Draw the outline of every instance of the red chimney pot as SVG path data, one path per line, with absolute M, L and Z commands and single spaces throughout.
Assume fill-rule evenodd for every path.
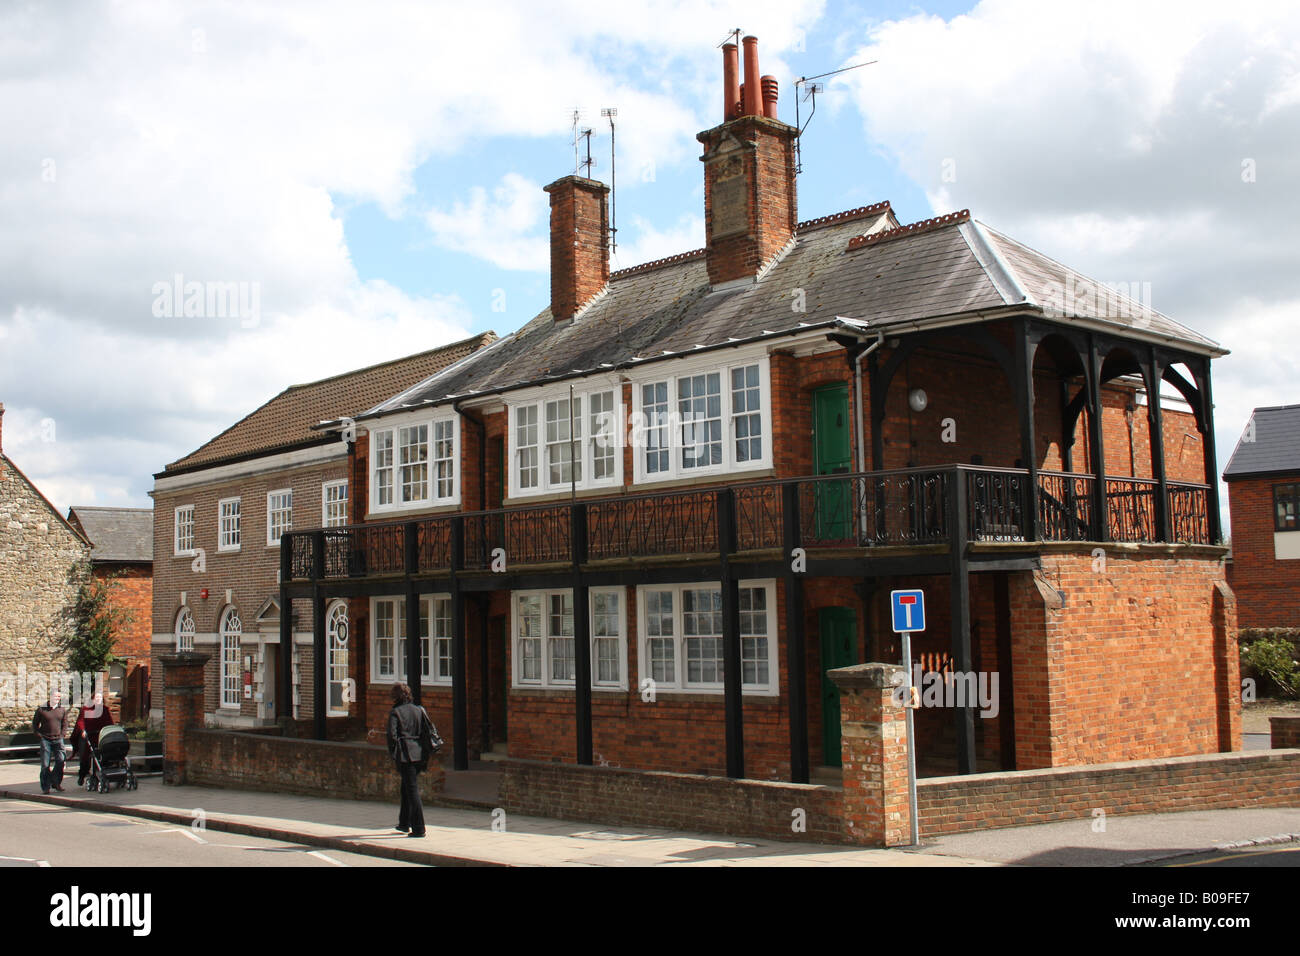
M 744 58 L 743 115 L 762 115 L 760 72 L 758 59 L 757 38 L 753 36 L 747 36 L 743 38 Z

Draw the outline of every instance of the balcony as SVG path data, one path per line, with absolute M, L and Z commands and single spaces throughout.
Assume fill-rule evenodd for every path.
M 282 556 L 282 580 L 321 581 L 474 571 L 537 569 L 769 553 L 789 553 L 801 547 L 808 555 L 946 546 L 956 542 L 1007 543 L 1112 541 L 1211 544 L 1207 486 L 1167 481 L 1163 514 L 1156 480 L 1107 476 L 1101 496 L 1092 475 L 1039 471 L 1033 484 L 1029 471 L 958 465 L 791 479 L 556 503 L 288 533 Z M 1098 527 L 1099 502 L 1104 502 L 1105 530 Z

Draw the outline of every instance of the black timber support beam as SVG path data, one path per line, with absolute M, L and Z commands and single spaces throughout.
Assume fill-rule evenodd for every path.
M 736 779 L 745 777 L 739 592 L 738 582 L 730 561 L 730 553 L 734 550 L 736 542 L 734 492 L 730 487 L 717 491 L 717 529 L 720 553 L 720 574 L 722 611 L 724 688 L 724 712 L 727 776 Z
M 313 659 L 312 677 L 313 697 L 313 733 L 316 740 L 325 740 L 327 736 L 326 718 L 327 710 L 327 659 L 325 627 L 325 598 L 318 584 L 313 590 L 312 603 Z M 312 534 L 313 548 L 313 576 L 316 581 L 323 579 L 325 572 L 325 547 L 323 529 Z
M 458 573 L 463 566 L 464 556 L 464 518 L 457 514 L 451 521 L 451 556 L 450 590 L 452 639 L 451 646 L 453 725 L 453 768 L 459 771 L 468 770 L 468 756 L 467 669 L 464 597 L 460 585 Z
M 573 558 L 571 581 L 573 608 L 576 745 L 576 763 L 589 766 L 593 763 L 590 615 L 590 599 L 589 588 L 581 568 L 586 561 L 587 513 L 585 504 L 575 502 L 570 512 L 572 526 L 571 547 Z
M 951 532 L 950 571 L 950 592 L 951 650 L 954 668 L 959 672 L 970 674 L 974 671 L 970 623 L 970 592 L 965 551 L 967 542 L 967 500 L 963 473 L 958 468 L 955 493 L 950 495 L 948 507 Z M 964 774 L 974 773 L 975 767 L 974 710 L 973 702 L 967 701 L 965 706 L 954 709 L 957 752 L 958 772 Z M 910 675 L 912 664 L 909 660 L 905 665 Z
M 276 709 L 277 718 L 292 718 L 293 711 L 292 654 L 293 631 L 292 596 L 293 590 L 289 582 L 292 575 L 292 539 L 286 535 L 280 538 L 280 594 L 278 666 L 277 681 L 277 692 L 279 699 Z
M 1109 541 L 1109 519 L 1105 471 L 1105 456 L 1102 415 L 1101 378 L 1102 364 L 1096 337 L 1089 332 L 1088 340 L 1086 384 L 1089 421 L 1089 433 L 1094 481 L 1093 490 L 1093 517 L 1092 540 L 1100 542 Z
M 1156 533 L 1159 541 L 1172 542 L 1165 451 L 1165 441 L 1161 401 L 1162 368 L 1154 347 L 1149 347 L 1145 364 L 1144 375 L 1148 400 L 1148 428 L 1152 473 L 1157 485 L 1157 496 L 1155 504 Z
M 404 589 L 404 632 L 406 636 L 406 657 L 404 667 L 413 702 L 418 705 L 422 705 L 422 643 L 429 635 L 421 633 L 420 620 L 420 600 L 413 576 L 418 569 L 418 550 L 417 527 L 413 522 L 404 525 L 404 565 L 407 576 Z
M 797 484 L 787 484 L 782 488 L 784 589 L 786 621 L 787 667 L 789 707 L 789 727 L 791 762 L 791 782 L 809 783 L 809 758 L 805 622 L 802 571 L 796 570 L 795 555 L 800 539 L 799 495 Z

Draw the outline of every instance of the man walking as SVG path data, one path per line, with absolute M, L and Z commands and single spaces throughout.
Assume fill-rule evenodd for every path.
M 48 794 L 51 788 L 63 793 L 62 783 L 65 761 L 64 738 L 66 731 L 67 710 L 62 706 L 60 691 L 52 690 L 47 704 L 40 707 L 36 710 L 32 723 L 33 731 L 40 737 L 41 755 L 40 785 L 43 794 Z
M 401 783 L 401 799 L 397 829 L 415 838 L 424 837 L 426 831 L 417 775 L 427 768 L 430 757 L 437 752 L 439 739 L 426 711 L 412 702 L 412 695 L 406 684 L 398 683 L 392 687 L 393 708 L 390 712 L 387 730 L 388 749 L 397 766 Z

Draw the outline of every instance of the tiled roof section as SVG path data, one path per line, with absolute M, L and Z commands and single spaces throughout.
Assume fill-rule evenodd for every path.
M 603 293 L 572 322 L 556 323 L 545 310 L 521 329 L 468 360 L 369 410 L 371 416 L 620 367 L 678 354 L 849 317 L 875 328 L 961 316 L 980 322 L 980 313 L 1012 307 L 1036 308 L 1040 302 L 1018 288 L 1039 289 L 1047 277 L 1064 269 L 1048 258 L 988 230 L 990 238 L 967 239 L 967 231 L 984 228 L 964 214 L 927 221 L 923 228 L 903 229 L 888 241 L 849 244 L 851 238 L 892 230 L 896 220 L 886 203 L 870 215 L 851 214 L 815 220 L 756 282 L 711 290 L 704 255 L 696 252 L 614 274 Z M 1161 316 L 1151 317 L 1148 325 L 1191 347 L 1216 355 L 1222 352 L 1214 343 Z M 796 290 L 807 311 L 793 310 Z M 1120 318 L 1114 324 L 1126 328 L 1134 324 Z
M 1136 300 L 997 232 L 981 223 L 981 229 L 1027 294 L 1030 302 L 1039 305 L 1049 317 L 1055 315 L 1089 317 L 1121 327 L 1159 334 L 1219 354 L 1225 354 L 1215 342 Z
M 495 333 L 487 332 L 444 346 L 310 383 L 289 387 L 192 453 L 166 466 L 166 472 L 215 464 L 264 452 L 320 441 L 324 436 L 310 427 L 322 421 L 356 414 L 423 380 L 496 340 Z
M 1224 471 L 1225 479 L 1249 475 L 1300 471 L 1300 405 L 1294 405 L 1256 408 Z
M 631 267 L 615 271 L 610 276 L 611 280 L 639 274 L 673 264 L 701 258 L 705 255 L 706 249 L 701 248 L 655 260 Z
M 848 210 L 838 213 L 803 221 L 798 224 L 796 231 L 801 233 L 818 226 L 878 217 L 883 214 L 892 214 L 892 209 L 890 201 L 886 200 L 871 205 Z
M 75 506 L 69 509 L 68 521 L 81 530 L 92 544 L 91 559 L 95 562 L 153 562 L 153 510 L 147 509 Z
M 952 224 L 966 222 L 971 218 L 968 208 L 960 211 L 865 235 L 850 237 L 849 248 L 851 250 L 901 237 L 934 230 Z

